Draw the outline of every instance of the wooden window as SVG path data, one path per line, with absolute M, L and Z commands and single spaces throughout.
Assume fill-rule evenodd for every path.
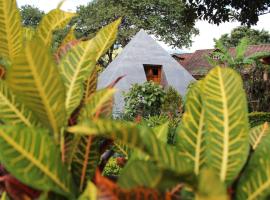
M 144 65 L 145 74 L 146 74 L 147 81 L 152 81 L 156 83 L 161 84 L 162 76 L 162 66 L 160 65 Z

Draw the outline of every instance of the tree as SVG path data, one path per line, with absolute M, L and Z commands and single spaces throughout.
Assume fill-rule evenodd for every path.
M 231 1 L 207 0 L 202 1 L 200 0 L 186 0 L 186 6 L 189 8 L 190 12 L 194 12 L 197 13 L 198 18 L 203 20 L 207 20 L 211 23 L 218 24 L 225 22 L 236 20 L 240 22 L 249 26 L 254 25 L 258 22 L 258 16 L 265 14 L 270 12 L 270 0 L 230 0 Z
M 152 0 L 134 0 L 130 1 L 122 0 L 94 0 L 86 6 L 80 6 L 77 11 L 79 16 L 77 20 L 77 29 L 80 37 L 84 36 L 87 37 L 106 24 L 117 18 L 122 17 L 123 21 L 120 29 L 118 42 L 124 47 L 130 40 L 140 29 L 144 29 L 151 34 L 154 34 L 158 39 L 163 41 L 170 45 L 177 47 L 190 46 L 192 42 L 191 37 L 197 34 L 198 30 L 194 28 L 196 17 L 197 17 L 195 13 L 189 15 L 189 17 L 186 17 L 188 11 L 182 1 L 178 0 L 177 1 L 173 0 L 160 1 Z
M 238 44 L 235 49 L 235 55 L 232 55 L 228 48 L 223 45 L 222 41 L 218 41 L 216 46 L 218 50 L 213 53 L 211 58 L 209 55 L 208 59 L 209 63 L 214 66 L 219 65 L 224 65 L 232 68 L 238 71 L 242 75 L 244 83 L 244 87 L 247 94 L 248 99 L 249 107 L 251 111 L 262 111 L 267 112 L 269 111 L 270 89 L 269 91 L 270 85 L 270 81 L 268 77 L 270 70 L 269 66 L 262 63 L 261 59 L 263 58 L 270 57 L 270 52 L 259 52 L 249 56 L 245 56 L 249 44 L 249 40 L 246 38 L 242 38 Z M 219 60 L 212 59 L 214 58 L 212 57 L 219 58 Z
M 39 10 L 38 8 L 30 5 L 25 5 L 20 8 L 21 18 L 22 16 L 22 22 L 24 26 L 36 27 L 39 23 L 44 15 L 45 14 L 44 11 Z
M 249 40 L 249 44 L 252 45 L 261 44 L 270 43 L 270 35 L 268 31 L 262 30 L 251 29 L 251 28 L 245 26 L 241 26 L 232 30 L 230 34 L 224 34 L 218 39 L 214 39 L 214 40 L 216 44 L 216 47 L 219 42 L 224 46 L 228 48 L 230 47 L 234 47 L 238 45 L 242 38 L 246 38 Z

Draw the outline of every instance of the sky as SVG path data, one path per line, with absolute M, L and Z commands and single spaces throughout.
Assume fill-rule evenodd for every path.
M 189 52 L 193 52 L 198 49 L 208 49 L 214 47 L 214 43 L 213 38 L 219 38 L 222 34 L 229 33 L 234 28 L 241 24 L 237 22 L 229 22 L 220 24 L 219 26 L 211 24 L 205 21 L 200 21 L 200 20 L 196 22 L 196 28 L 198 28 L 201 33 L 193 38 L 193 45 L 189 48 L 182 49 L 182 51 Z M 19 6 L 27 4 L 33 5 L 46 12 L 50 11 L 52 9 L 56 8 L 58 4 L 61 0 L 17 0 Z M 66 0 L 62 8 L 63 9 L 69 11 L 76 11 L 76 7 L 80 5 L 85 5 L 92 0 Z M 260 16 L 257 25 L 252 27 L 253 28 L 261 30 L 262 29 L 266 30 L 270 32 L 270 24 L 269 26 L 270 18 L 270 14 L 265 14 L 267 15 Z M 160 41 L 161 46 L 162 46 L 167 50 L 171 52 L 174 51 L 168 46 Z

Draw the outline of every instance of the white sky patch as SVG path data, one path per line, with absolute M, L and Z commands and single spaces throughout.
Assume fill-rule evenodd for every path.
M 223 34 L 230 33 L 232 29 L 240 25 L 240 23 L 236 22 L 229 22 L 220 24 L 219 26 L 211 24 L 205 21 L 197 21 L 196 26 L 199 30 L 200 34 L 192 39 L 193 43 L 192 47 L 187 49 L 186 47 L 183 51 L 188 52 L 192 52 L 198 49 L 209 49 L 214 47 L 214 38 L 219 38 Z M 58 3 L 62 0 L 17 0 L 19 7 L 26 4 L 33 5 L 46 12 L 47 12 L 57 7 Z M 92 0 L 67 0 L 62 7 L 63 10 L 75 12 L 77 7 L 80 5 L 87 5 Z M 265 14 L 267 15 L 260 16 L 257 25 L 252 27 L 259 30 L 263 29 L 270 32 L 270 28 L 269 24 L 270 20 L 270 14 Z M 161 42 L 160 41 L 161 46 L 170 52 L 175 51 L 172 48 Z

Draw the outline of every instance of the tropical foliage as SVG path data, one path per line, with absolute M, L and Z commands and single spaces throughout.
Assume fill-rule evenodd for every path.
M 46 14 L 31 35 L 26 36 L 15 0 L 8 1 L 0 0 L 0 8 L 1 41 L 0 46 L 1 67 L 5 69 L 5 74 L 0 81 L 0 162 L 5 168 L 1 173 L 1 182 L 3 181 L 8 195 L 15 199 L 20 197 L 15 195 L 14 190 L 21 191 L 24 198 L 34 198 L 36 191 L 50 192 L 48 198 L 55 198 L 51 196 L 56 194 L 71 198 L 75 198 L 86 185 L 87 181 L 93 177 L 101 156 L 99 138 L 95 137 L 89 137 L 73 136 L 67 133 L 66 129 L 68 125 L 80 122 L 80 116 L 91 118 L 101 116 L 105 107 L 108 115 L 111 108 L 111 103 L 105 105 L 106 102 L 111 102 L 114 89 L 109 88 L 95 93 L 97 75 L 95 67 L 98 60 L 115 42 L 120 19 L 100 30 L 90 41 L 78 41 L 61 52 L 61 56 L 54 56 L 51 49 L 53 32 L 57 29 L 65 27 L 76 14 L 63 11 L 59 7 Z M 72 42 L 75 38 L 68 35 L 63 46 Z M 77 189 L 74 184 L 80 185 Z M 16 177 L 16 179 L 7 177 Z
M 177 132 L 177 137 L 175 146 L 166 145 L 166 136 L 168 129 L 161 127 L 152 130 L 143 126 L 139 126 L 130 122 L 99 120 L 91 122 L 87 121 L 79 125 L 71 127 L 68 131 L 78 134 L 104 136 L 126 144 L 131 148 L 141 150 L 140 154 L 134 152 L 119 177 L 118 184 L 122 187 L 128 189 L 136 187 L 146 187 L 154 189 L 173 198 L 176 194 L 169 190 L 173 187 L 184 199 L 192 196 L 197 199 L 264 199 L 269 193 L 269 168 L 266 153 L 270 151 L 266 148 L 270 139 L 268 124 L 249 130 L 247 102 L 241 78 L 233 69 L 216 67 L 202 80 L 194 84 L 190 89 L 186 97 L 185 112 Z M 254 169 L 254 165 L 259 163 L 262 158 L 262 167 Z M 228 193 L 227 188 L 233 192 Z M 180 184 L 180 190 L 176 185 Z M 98 184 L 96 189 L 100 190 Z
M 124 98 L 125 104 L 124 114 L 129 118 L 131 119 L 139 115 L 145 117 L 156 115 L 159 115 L 161 112 L 161 107 L 164 100 L 165 95 L 165 91 L 163 90 L 162 86 L 150 81 L 151 82 L 146 82 L 142 84 L 134 84 L 127 93 L 124 94 Z

